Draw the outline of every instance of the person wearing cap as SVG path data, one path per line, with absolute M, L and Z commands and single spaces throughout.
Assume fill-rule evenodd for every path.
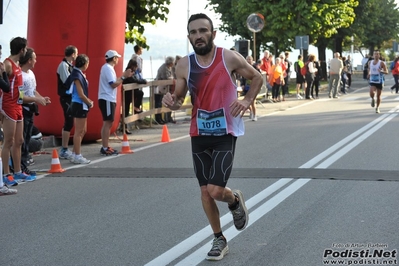
M 99 81 L 98 100 L 99 107 L 102 114 L 103 120 L 103 125 L 101 130 L 102 146 L 100 150 L 100 154 L 106 156 L 113 155 L 117 155 L 119 152 L 109 147 L 109 142 L 110 130 L 115 116 L 115 112 L 117 97 L 117 92 L 116 88 L 122 84 L 124 79 L 132 76 L 133 74 L 132 69 L 126 69 L 123 73 L 121 77 L 117 77 L 114 67 L 118 64 L 121 55 L 114 50 L 108 50 L 105 55 L 106 62 L 101 68 Z

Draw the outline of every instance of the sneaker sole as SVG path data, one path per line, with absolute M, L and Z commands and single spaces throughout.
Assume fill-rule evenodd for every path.
M 245 229 L 248 223 L 249 217 L 248 211 L 246 207 L 244 198 L 242 192 L 239 190 L 234 190 L 233 193 L 237 195 L 239 199 L 239 203 L 241 208 L 244 210 L 246 219 L 244 226 L 241 229 L 235 228 L 239 231 L 241 231 Z
M 216 257 L 214 256 L 208 256 L 207 254 L 206 260 L 211 261 L 219 261 L 223 259 L 225 255 L 227 255 L 229 251 L 229 248 L 227 244 L 226 247 L 222 250 L 220 255 Z

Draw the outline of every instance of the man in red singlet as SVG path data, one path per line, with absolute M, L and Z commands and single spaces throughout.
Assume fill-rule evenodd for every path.
M 3 181 L 8 186 L 14 186 L 18 184 L 13 178 L 23 179 L 25 181 L 31 181 L 27 175 L 21 172 L 21 147 L 24 140 L 23 137 L 23 115 L 22 111 L 23 93 L 20 93 L 20 89 L 23 85 L 22 75 L 22 71 L 19 65 L 20 58 L 25 55 L 27 48 L 27 40 L 21 37 L 15 37 L 10 43 L 11 55 L 4 60 L 5 71 L 9 79 L 10 85 L 10 93 L 3 93 L 0 99 L 0 110 L 2 114 L 2 119 L 4 135 L 4 142 L 1 154 L 4 170 Z M 14 177 L 10 172 L 9 165 L 10 151 L 14 164 Z
M 206 14 L 196 14 L 191 16 L 188 22 L 188 37 L 193 47 L 194 52 L 180 59 L 176 67 L 176 85 L 174 94 L 167 93 L 163 98 L 163 104 L 173 110 L 179 109 L 184 101 L 187 91 L 189 89 L 193 106 L 190 130 L 193 163 L 196 176 L 200 187 L 202 204 L 214 234 L 212 248 L 207 255 L 206 260 L 221 260 L 228 251 L 227 241 L 222 232 L 218 207 L 216 201 L 226 202 L 233 216 L 233 221 L 237 230 L 244 230 L 248 223 L 248 211 L 241 191 L 226 187 L 232 168 L 237 137 L 244 134 L 244 125 L 242 117 L 259 92 L 263 82 L 261 74 L 246 61 L 239 53 L 215 46 L 213 42 L 216 35 L 211 19 Z M 250 87 L 243 100 L 237 100 L 237 88 L 234 77 L 235 73 L 251 81 Z

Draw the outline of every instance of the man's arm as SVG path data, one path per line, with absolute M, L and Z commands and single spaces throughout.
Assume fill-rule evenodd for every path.
M 170 94 L 169 92 L 165 94 L 162 100 L 163 105 L 167 107 L 172 110 L 176 110 L 180 108 L 182 105 L 185 99 L 187 92 L 188 89 L 187 84 L 187 80 L 186 80 L 188 73 L 188 58 L 187 56 L 179 60 L 176 66 L 176 75 L 175 90 L 173 94 Z
M 229 50 L 225 50 L 225 55 L 226 63 L 228 68 L 231 73 L 236 72 L 247 80 L 251 80 L 251 82 L 249 90 L 245 96 L 244 100 L 251 102 L 255 99 L 261 88 L 263 84 L 263 79 L 260 73 L 254 69 L 251 65 L 249 65 L 245 59 L 239 54 Z
M 381 61 L 381 67 L 380 72 L 384 74 L 388 74 L 389 73 L 386 65 L 384 61 Z

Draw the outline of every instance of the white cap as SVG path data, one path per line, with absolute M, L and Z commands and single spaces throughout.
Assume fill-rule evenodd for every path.
M 105 55 L 105 58 L 108 59 L 115 57 L 121 57 L 120 53 L 119 55 L 115 50 L 108 50 Z

